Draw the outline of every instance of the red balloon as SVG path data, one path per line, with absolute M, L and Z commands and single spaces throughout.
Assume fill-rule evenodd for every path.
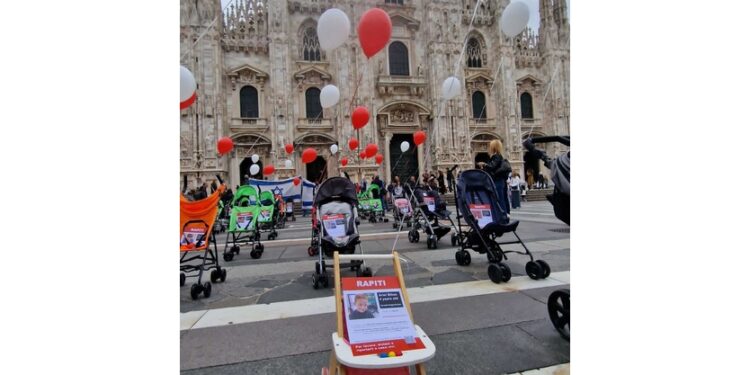
M 375 156 L 378 152 L 378 146 L 374 144 L 368 144 L 365 149 L 366 157 L 370 158 L 371 157 Z
M 352 122 L 354 129 L 359 129 L 363 127 L 368 123 L 369 119 L 369 112 L 365 106 L 361 106 L 356 108 L 355 108 L 352 114 Z
M 341 159 L 341 164 L 342 166 L 346 166 L 348 163 L 348 159 L 345 157 Z
M 413 134 L 414 143 L 417 145 L 423 144 L 426 139 L 426 135 L 425 132 L 421 131 L 418 131 Z
M 390 16 L 384 10 L 377 8 L 371 8 L 362 15 L 357 28 L 357 32 L 361 46 L 365 55 L 369 58 L 376 54 L 386 46 L 391 37 L 392 27 Z
M 383 155 L 378 153 L 379 154 L 375 155 L 375 160 L 377 164 L 381 164 L 382 163 L 384 158 Z
M 295 186 L 299 185 L 301 181 L 299 177 L 294 177 L 293 182 L 293 183 Z
M 302 160 L 305 164 L 309 163 L 313 161 L 317 158 L 317 154 L 316 150 L 311 148 L 308 148 L 303 151 L 302 156 Z
M 233 149 L 233 142 L 231 138 L 227 137 L 221 137 L 217 143 L 217 148 L 219 155 L 223 155 L 229 152 Z
M 289 154 L 293 153 L 294 149 L 293 145 L 291 144 L 286 144 L 285 147 L 285 151 Z
M 272 165 L 268 165 L 264 167 L 263 171 L 263 175 L 270 175 L 274 173 L 275 169 L 276 168 Z
M 353 138 L 349 140 L 349 147 L 352 151 L 356 149 L 359 145 L 359 143 L 357 139 Z
M 366 158 L 366 154 L 365 151 L 361 151 L 359 154 L 359 157 L 361 160 Z
M 180 108 L 181 110 L 187 108 L 193 104 L 196 101 L 197 97 L 197 90 L 191 97 L 186 100 L 182 102 L 180 102 Z

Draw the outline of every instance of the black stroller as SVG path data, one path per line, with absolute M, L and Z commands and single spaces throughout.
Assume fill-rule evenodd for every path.
M 413 206 L 415 207 L 413 218 L 414 227 L 408 232 L 408 240 L 413 243 L 419 242 L 419 230 L 422 228 L 427 236 L 427 249 L 436 249 L 439 239 L 451 231 L 451 227 L 454 225 L 450 217 L 450 211 L 448 211 L 445 201 L 441 198 L 438 192 L 423 186 L 416 186 L 413 190 L 407 186 L 405 189 L 409 195 Z M 438 220 L 450 220 L 451 226 L 441 224 L 440 224 Z
M 555 216 L 570 226 L 570 151 L 554 159 L 550 159 L 545 152 L 534 147 L 534 143 L 558 142 L 566 146 L 570 147 L 570 136 L 552 136 L 529 138 L 523 143 L 524 147 L 537 158 L 541 159 L 550 170 L 554 187 L 553 193 L 547 196 L 548 201 L 553 205 Z M 553 325 L 567 341 L 570 337 L 570 289 L 560 289 L 553 292 L 548 298 L 547 306 L 549 315 Z
M 461 249 L 456 252 L 455 258 L 458 265 L 469 265 L 471 261 L 470 253 L 465 249 L 469 248 L 482 254 L 486 253 L 489 262 L 488 273 L 491 280 L 496 283 L 507 282 L 511 277 L 510 267 L 502 262 L 507 259 L 506 253 L 515 253 L 527 255 L 530 259 L 525 268 L 529 277 L 533 279 L 543 279 L 550 275 L 550 266 L 542 260 L 534 260 L 533 256 L 515 231 L 520 221 L 510 221 L 498 202 L 498 196 L 492 178 L 484 171 L 473 169 L 464 171 L 459 177 L 456 189 L 456 205 L 462 217 L 469 227 L 468 231 L 459 233 L 458 240 Z M 524 252 L 502 250 L 501 245 L 511 244 L 520 243 L 526 251 Z M 513 233 L 517 240 L 498 242 L 499 238 L 506 233 Z M 459 220 L 459 232 L 461 227 Z
M 315 211 L 313 234 L 313 243 L 318 245 L 317 254 L 319 258 L 315 265 L 315 272 L 313 276 L 313 286 L 316 290 L 320 285 L 327 288 L 328 282 L 327 268 L 333 268 L 333 265 L 325 265 L 325 258 L 333 258 L 334 250 L 344 254 L 353 254 L 359 244 L 360 253 L 363 253 L 361 246 L 356 222 L 357 214 L 357 198 L 354 184 L 346 178 L 340 177 L 333 177 L 324 181 L 318 188 L 313 203 Z M 367 277 L 372 276 L 372 271 L 367 267 L 363 267 L 364 263 L 362 260 L 354 260 L 349 263 L 341 264 L 342 267 L 350 267 L 351 271 L 355 271 L 358 277 L 362 276 Z

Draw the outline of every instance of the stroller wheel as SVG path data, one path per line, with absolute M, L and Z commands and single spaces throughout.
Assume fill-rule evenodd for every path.
M 194 300 L 198 299 L 199 296 L 202 291 L 202 289 L 201 285 L 196 283 L 191 286 L 191 289 L 190 294 L 192 299 Z
M 240 247 L 236 245 L 235 245 L 231 247 L 230 250 L 232 253 L 239 254 L 240 252 Z
M 570 335 L 570 289 L 561 289 L 553 292 L 549 297 L 547 303 L 548 312 L 553 325 L 565 340 L 569 341 Z
M 365 277 L 372 277 L 373 274 L 371 268 L 369 267 L 365 267 L 362 271 L 362 276 Z
M 229 262 L 233 260 L 234 254 L 235 253 L 230 252 L 228 253 L 224 253 L 223 257 L 225 261 Z
M 412 223 L 411 221 L 407 221 L 407 227 L 410 227 L 408 228 L 412 227 Z
M 221 272 L 221 276 L 220 278 L 222 283 L 225 282 L 227 274 L 227 270 L 226 269 L 222 269 Z
M 206 282 L 205 284 L 204 282 L 203 293 L 205 298 L 209 298 L 211 294 L 212 288 L 212 286 L 210 282 Z
M 528 261 L 530 262 L 527 262 L 525 267 L 527 275 L 532 279 L 535 280 L 543 278 L 543 276 L 542 278 L 544 272 L 542 268 L 538 263 L 532 261 Z
M 387 222 L 390 220 L 386 217 L 384 217 L 383 220 L 383 222 Z
M 427 239 L 428 250 L 429 249 L 437 249 L 437 241 L 438 243 L 437 236 L 435 235 L 429 235 Z
M 460 250 L 455 253 L 455 257 L 456 261 L 457 264 L 463 266 L 468 266 L 471 262 L 471 257 L 469 252 L 465 250 Z
M 314 289 L 318 289 L 319 287 L 319 283 L 317 274 L 314 273 L 312 276 L 313 282 L 313 287 Z
M 258 259 L 261 257 L 262 253 L 262 251 L 257 249 L 252 250 L 250 253 L 252 259 Z
M 309 256 L 313 256 L 316 255 L 316 250 L 313 246 L 309 246 L 311 247 L 308 247 L 307 252 Z
M 397 229 L 398 226 L 396 222 L 395 221 L 392 225 L 393 229 Z
M 492 282 L 497 283 L 503 282 L 507 282 L 511 277 L 511 273 L 509 267 L 503 263 L 491 263 L 488 268 L 488 274 Z
M 544 279 L 547 278 L 550 274 L 551 270 L 549 265 L 543 260 L 536 260 L 536 263 L 538 263 L 542 269 L 543 271 L 542 277 L 540 278 Z
M 219 281 L 220 275 L 218 271 L 219 270 L 212 270 L 210 274 L 210 278 L 211 282 L 216 283 L 218 279 Z
M 455 233 L 451 235 L 451 244 L 452 246 L 456 246 L 458 241 L 457 239 L 457 235 Z
M 186 275 L 184 273 L 180 273 L 180 286 L 184 286 L 185 284 L 186 279 Z

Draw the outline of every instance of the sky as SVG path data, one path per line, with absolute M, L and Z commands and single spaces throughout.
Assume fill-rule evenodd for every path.
M 538 30 L 539 25 L 540 21 L 539 12 L 539 0 L 513 0 L 510 2 L 521 1 L 525 3 L 529 6 L 530 13 L 530 17 L 529 26 L 533 28 Z M 232 1 L 239 1 L 237 0 L 221 0 L 222 8 L 223 8 Z M 569 19 L 570 5 L 570 0 L 566 0 L 568 4 L 568 17 Z

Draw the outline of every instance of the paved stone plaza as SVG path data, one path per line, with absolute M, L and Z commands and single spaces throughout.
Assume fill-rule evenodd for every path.
M 549 263 L 553 273 L 546 280 L 531 280 L 524 272 L 525 258 L 519 255 L 508 254 L 513 277 L 507 284 L 495 284 L 488 280 L 486 256 L 473 252 L 470 266 L 457 266 L 449 234 L 442 238 L 437 249 L 428 250 L 423 236 L 419 243 L 409 243 L 405 232 L 397 233 L 390 223 L 361 223 L 364 253 L 388 253 L 398 235 L 396 249 L 402 256 L 402 265 L 416 322 L 429 334 L 437 348 L 436 357 L 427 364 L 429 374 L 501 374 L 540 369 L 536 374 L 567 371 L 567 366 L 548 368 L 570 362 L 569 345 L 554 329 L 547 315 L 546 299 L 555 290 L 569 287 L 570 250 L 569 228 L 554 217 L 551 206 L 546 202 L 529 202 L 511 213 L 513 218 L 521 221 L 517 232 L 535 256 Z M 275 241 L 264 241 L 265 251 L 261 259 L 252 260 L 245 248 L 232 262 L 220 261 L 228 269 L 227 282 L 213 284 L 212 296 L 193 301 L 189 294 L 191 279 L 181 289 L 181 369 L 188 374 L 318 374 L 327 362 L 331 347 L 330 336 L 335 330 L 334 308 L 331 288 L 313 289 L 311 279 L 316 258 L 307 255 L 310 238 L 310 219 L 298 217 L 298 221 L 289 223 Z M 376 276 L 392 274 L 392 266 L 369 262 Z M 219 235 L 219 250 L 223 250 L 224 236 Z M 521 249 L 519 244 L 506 249 Z

